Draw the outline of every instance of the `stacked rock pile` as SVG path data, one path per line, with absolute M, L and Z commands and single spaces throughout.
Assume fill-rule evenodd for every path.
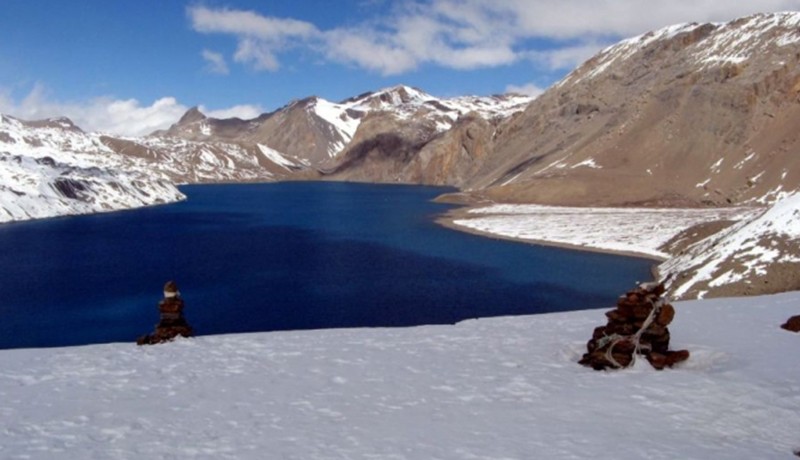
M 180 296 L 178 288 L 175 282 L 169 280 L 164 287 L 164 298 L 160 301 L 158 306 L 160 317 L 160 322 L 156 325 L 154 333 L 137 338 L 137 345 L 155 344 L 170 341 L 178 336 L 189 337 L 193 335 L 193 331 L 183 315 L 184 303 Z
M 637 354 L 645 356 L 653 367 L 660 370 L 687 359 L 690 353 L 686 350 L 676 351 L 669 351 L 670 333 L 668 327 L 675 315 L 674 307 L 661 297 L 666 290 L 664 283 L 643 283 L 618 299 L 616 308 L 607 312 L 608 324 L 596 328 L 587 345 L 587 351 L 579 363 L 597 370 L 625 368 L 633 364 Z

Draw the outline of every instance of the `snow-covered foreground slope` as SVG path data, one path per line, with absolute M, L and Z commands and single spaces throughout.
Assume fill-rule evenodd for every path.
M 692 350 L 691 359 L 676 369 L 656 372 L 643 360 L 632 370 L 610 373 L 596 372 L 576 364 L 594 327 L 606 323 L 602 310 L 468 321 L 454 326 L 432 326 L 401 329 L 328 330 L 203 337 L 143 348 L 127 343 L 56 349 L 10 350 L 0 352 L 0 458 L 57 459 L 115 458 L 294 459 L 561 459 L 571 458 L 728 459 L 788 459 L 800 445 L 800 369 L 786 351 L 796 349 L 800 336 L 778 328 L 790 316 L 800 313 L 800 292 L 772 296 L 677 303 L 671 348 Z

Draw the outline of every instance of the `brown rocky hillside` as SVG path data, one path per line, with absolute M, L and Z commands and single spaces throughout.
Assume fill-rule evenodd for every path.
M 664 29 L 626 40 L 599 53 L 529 105 L 524 113 L 500 125 L 487 157 L 464 186 L 500 201 L 529 202 L 577 205 L 646 204 L 679 205 L 727 204 L 773 200 L 783 192 L 800 188 L 800 72 L 800 13 L 750 16 L 727 24 L 688 24 Z

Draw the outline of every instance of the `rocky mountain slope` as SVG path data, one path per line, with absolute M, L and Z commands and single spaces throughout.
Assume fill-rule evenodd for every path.
M 324 169 L 334 167 L 337 173 L 349 168 L 335 166 L 343 160 L 350 166 L 363 166 L 352 158 L 339 159 L 354 150 L 351 156 L 358 157 L 365 147 L 359 146 L 362 142 L 377 143 L 375 138 L 387 133 L 392 134 L 415 146 L 449 130 L 464 116 L 469 114 L 494 123 L 524 109 L 531 101 L 530 97 L 519 95 L 480 97 L 437 98 L 417 89 L 402 85 L 374 92 L 365 93 L 338 103 L 315 97 L 294 101 L 273 112 L 262 115 L 252 120 L 229 119 L 223 120 L 208 118 L 195 108 L 186 113 L 176 124 L 164 131 L 153 133 L 156 137 L 169 139 L 176 138 L 199 142 L 218 141 L 265 146 L 285 157 L 315 167 Z M 379 181 L 384 176 L 391 176 L 390 171 L 355 171 L 354 176 L 369 181 Z M 403 182 L 419 182 L 412 177 Z
M 498 125 L 491 138 L 483 141 L 488 153 L 477 171 L 461 185 L 473 197 L 495 202 L 593 206 L 714 206 L 775 204 L 771 209 L 740 222 L 707 222 L 686 230 L 662 250 L 677 256 L 658 266 L 660 276 L 673 275 L 671 294 L 681 298 L 712 297 L 779 292 L 800 289 L 800 201 L 794 193 L 800 190 L 799 135 L 796 126 L 800 125 L 800 13 L 761 14 L 722 24 L 682 24 L 625 40 L 593 57 L 529 105 L 525 112 Z
M 687 24 L 670 27 L 623 41 L 597 54 L 534 101 L 524 113 L 499 126 L 491 142 L 490 154 L 481 167 L 463 186 L 499 201 L 530 202 L 573 205 L 644 204 L 690 205 L 768 202 L 800 187 L 800 157 L 794 154 L 800 147 L 800 135 L 796 128 L 800 122 L 800 13 L 762 14 L 723 24 Z

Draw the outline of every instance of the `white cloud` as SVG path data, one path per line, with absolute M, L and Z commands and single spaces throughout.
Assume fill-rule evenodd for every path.
M 280 66 L 271 46 L 263 42 L 248 38 L 240 39 L 234 58 L 235 62 L 246 63 L 251 63 L 256 70 L 263 70 L 276 71 Z
M 573 69 L 588 59 L 607 46 L 607 44 L 592 40 L 588 42 L 541 51 L 537 50 L 525 53 L 526 58 L 534 62 L 538 63 L 551 70 L 556 70 Z
M 26 120 L 35 120 L 54 117 L 66 116 L 83 129 L 87 131 L 95 131 L 127 136 L 142 136 L 157 130 L 167 128 L 178 120 L 190 108 L 171 97 L 163 97 L 148 105 L 142 105 L 137 99 L 117 99 L 109 97 L 102 97 L 80 102 L 62 102 L 51 99 L 44 86 L 37 83 L 28 94 L 18 102 L 13 99 L 8 91 L 0 91 L 0 112 Z M 220 118 L 237 117 L 245 119 L 254 118 L 262 112 L 260 106 L 240 105 L 217 110 L 203 111 L 209 115 Z
M 209 72 L 214 73 L 226 75 L 229 74 L 229 69 L 223 54 L 204 49 L 202 52 L 202 57 L 207 63 L 206 67 Z
M 595 0 L 591 2 L 580 0 L 430 0 L 417 2 L 423 11 L 432 12 L 443 21 L 449 21 L 477 31 L 483 31 L 483 37 L 498 34 L 520 38 L 541 38 L 557 40 L 587 39 L 593 37 L 611 37 L 622 38 L 670 25 L 687 22 L 721 22 L 756 13 L 800 10 L 800 0 L 756 0 L 745 2 L 732 2 L 728 0 L 668 0 L 655 1 L 627 0 Z
M 251 11 L 243 11 L 227 9 L 212 9 L 202 6 L 194 6 L 187 9 L 187 13 L 191 21 L 193 29 L 202 33 L 217 33 L 233 35 L 239 39 L 237 49 L 233 57 L 234 61 L 251 65 L 257 70 L 263 70 L 274 71 L 279 69 L 280 65 L 276 56 L 278 52 L 292 47 L 296 43 L 307 43 L 321 34 L 314 25 L 304 21 L 263 16 Z
M 511 93 L 527 95 L 532 97 L 536 97 L 542 94 L 545 89 L 537 85 L 532 83 L 528 83 L 520 86 L 514 85 L 508 85 L 506 88 L 506 93 Z
M 412 70 L 417 67 L 418 61 L 417 57 L 407 49 L 398 46 L 392 43 L 387 43 L 385 39 L 370 31 L 334 30 L 327 33 L 328 41 L 325 52 L 328 58 L 335 61 L 356 65 L 366 69 L 386 74 L 399 74 Z
M 754 13 L 800 9 L 800 0 L 758 0 L 746 2 L 731 2 L 727 0 L 674 0 L 666 1 L 616 0 L 458 0 L 410 0 L 396 3 L 387 17 L 367 18 L 352 27 L 321 30 L 307 21 L 265 16 L 253 11 L 191 7 L 186 10 L 197 32 L 233 35 L 239 42 L 234 60 L 261 70 L 278 70 L 280 57 L 295 47 L 303 47 L 318 53 L 328 60 L 357 66 L 386 75 L 398 74 L 414 70 L 425 63 L 458 70 L 501 66 L 527 59 L 551 69 L 572 68 L 600 49 L 620 39 L 676 23 L 691 22 L 725 21 Z
M 199 32 L 208 33 L 225 33 L 275 42 L 291 38 L 301 38 L 313 36 L 319 32 L 314 25 L 304 21 L 266 17 L 254 12 L 225 9 L 212 9 L 201 6 L 188 7 L 188 13 L 194 29 Z

